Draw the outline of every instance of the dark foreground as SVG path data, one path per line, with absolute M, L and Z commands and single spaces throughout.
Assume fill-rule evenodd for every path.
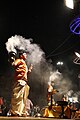
M 57 118 L 46 118 L 34 117 L 5 117 L 1 116 L 0 119 L 1 120 L 61 120 Z M 80 119 L 62 119 L 62 120 L 76 120 L 80 120 Z

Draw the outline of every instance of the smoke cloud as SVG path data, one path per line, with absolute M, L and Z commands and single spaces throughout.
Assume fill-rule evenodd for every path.
M 54 81 L 55 85 L 55 88 L 60 92 L 56 94 L 55 95 L 56 101 L 60 99 L 62 94 L 66 94 L 72 89 L 72 85 L 71 81 L 67 76 L 66 74 L 66 77 L 62 77 L 64 76 L 57 70 L 54 70 L 54 66 L 45 59 L 45 54 L 43 50 L 42 50 L 38 44 L 33 43 L 33 39 L 29 38 L 31 39 L 26 39 L 19 35 L 15 35 L 8 39 L 8 41 L 4 44 L 6 45 L 6 49 L 8 53 L 12 51 L 16 52 L 18 55 L 18 50 L 26 50 L 24 51 L 29 52 L 27 60 L 27 64 L 30 65 L 32 62 L 33 66 L 33 69 L 31 74 L 29 78 L 29 84 L 31 89 L 30 92 L 30 97 L 33 101 L 34 104 L 37 104 L 41 106 L 42 108 L 46 103 L 47 105 L 47 100 L 46 95 L 47 97 L 47 91 L 48 83 L 52 81 Z
M 13 36 L 10 38 L 8 40 L 5 44 L 6 44 L 6 48 L 8 52 L 8 53 L 12 51 L 16 53 L 18 53 L 18 50 L 26 50 L 24 51 L 29 52 L 28 59 L 28 61 L 32 63 L 33 64 L 41 63 L 40 62 L 43 58 L 44 60 L 43 56 L 46 55 L 44 53 L 39 46 L 39 45 L 32 43 L 34 41 L 30 38 L 31 39 L 26 39 L 19 35 L 14 35 L 16 36 Z
M 46 97 L 47 86 L 46 88 L 49 79 L 49 75 L 52 68 L 52 66 L 47 63 L 45 58 L 45 54 L 43 50 L 42 50 L 38 44 L 33 43 L 33 39 L 29 38 L 31 39 L 26 39 L 19 35 L 14 35 L 16 36 L 13 36 L 10 38 L 8 40 L 5 44 L 6 45 L 6 49 L 8 53 L 12 51 L 16 53 L 17 55 L 18 53 L 18 51 L 21 50 L 26 50 L 24 51 L 28 52 L 28 56 L 26 61 L 28 66 L 31 64 L 33 64 L 33 69 L 31 75 L 29 77 L 29 84 L 31 88 L 30 95 L 31 99 L 33 100 L 35 104 L 39 104 L 39 106 L 42 102 L 42 105 L 47 102 L 45 102 L 46 100 L 47 99 L 43 97 Z M 36 97 L 37 94 L 37 98 Z M 34 99 L 35 97 L 36 99 Z

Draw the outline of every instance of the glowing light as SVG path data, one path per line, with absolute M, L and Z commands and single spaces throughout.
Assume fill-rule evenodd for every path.
M 57 65 L 63 65 L 63 62 L 59 62 L 61 61 L 57 62 Z
M 80 35 L 80 17 L 76 17 L 78 18 L 74 19 L 70 25 L 70 29 L 72 33 Z
M 75 51 L 75 55 L 80 58 L 80 54 L 76 52 Z
M 73 9 L 74 9 L 74 1 L 72 0 L 65 0 L 65 4 L 68 8 Z

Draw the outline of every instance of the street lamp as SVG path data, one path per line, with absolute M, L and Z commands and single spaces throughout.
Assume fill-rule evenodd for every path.
M 72 9 L 74 9 L 75 5 L 75 4 L 80 2 L 80 0 L 64 0 L 65 5 L 69 8 Z
M 72 0 L 66 0 L 64 1 L 66 6 L 71 9 L 74 9 L 74 1 Z

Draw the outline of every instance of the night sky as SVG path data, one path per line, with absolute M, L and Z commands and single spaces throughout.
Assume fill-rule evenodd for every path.
M 1 87 L 1 92 L 2 90 L 1 96 L 4 96 L 6 99 L 9 98 L 10 94 L 9 89 L 11 83 L 10 76 L 11 75 L 12 76 L 11 72 L 12 72 L 9 67 L 10 67 L 8 61 L 8 54 L 6 49 L 5 44 L 10 37 L 16 35 L 20 35 L 26 38 L 32 38 L 34 43 L 38 44 L 44 52 L 45 54 L 45 59 L 50 62 L 51 65 L 56 66 L 56 62 L 60 60 L 64 62 L 65 66 L 62 70 L 66 72 L 70 78 L 73 84 L 74 84 L 78 85 L 79 80 L 78 77 L 80 66 L 76 65 L 73 63 L 74 55 L 74 51 L 80 51 L 80 37 L 77 35 L 75 35 L 70 31 L 69 26 L 71 22 L 79 13 L 80 12 L 76 9 L 77 10 L 71 10 L 66 7 L 63 0 L 50 0 L 52 1 L 46 0 L 43 1 L 39 0 L 25 0 L 27 1 L 22 0 L 18 1 L 13 0 L 9 1 L 8 0 L 6 1 L 0 2 L 0 57 L 0 73 L 1 79 L 0 77 L 1 83 L 0 81 Z M 4 85 L 5 83 L 5 88 L 3 92 Z M 79 90 L 79 86 L 77 87 Z M 36 102 L 34 99 L 33 102 L 34 100 L 36 104 Z
M 55 59 L 54 58 L 53 54 L 59 53 L 63 56 L 68 53 L 73 52 L 73 50 L 79 43 L 78 39 L 77 41 L 74 39 L 77 39 L 75 35 L 72 35 L 72 34 L 69 29 L 69 25 L 70 23 L 74 18 L 76 13 L 73 11 L 65 7 L 63 0 L 61 1 L 57 0 L 53 2 L 54 1 L 48 2 L 50 1 L 43 1 L 45 2 L 37 1 L 35 0 L 34 2 L 30 0 L 31 1 L 16 1 L 18 2 L 13 1 L 4 3 L 5 2 L 1 2 L 0 5 L 0 43 L 1 48 L 0 53 L 2 57 L 1 60 L 3 65 L 5 60 L 6 63 L 6 56 L 2 53 L 6 53 L 5 47 L 5 43 L 10 37 L 16 35 L 14 34 L 20 35 L 26 38 L 32 38 L 34 43 L 40 44 L 41 48 L 42 48 L 46 55 L 46 57 L 50 56 L 49 58 Z M 4 61 L 3 60 L 4 56 L 5 57 Z M 62 52 L 65 51 L 64 53 Z M 50 55 L 51 53 L 51 57 Z

